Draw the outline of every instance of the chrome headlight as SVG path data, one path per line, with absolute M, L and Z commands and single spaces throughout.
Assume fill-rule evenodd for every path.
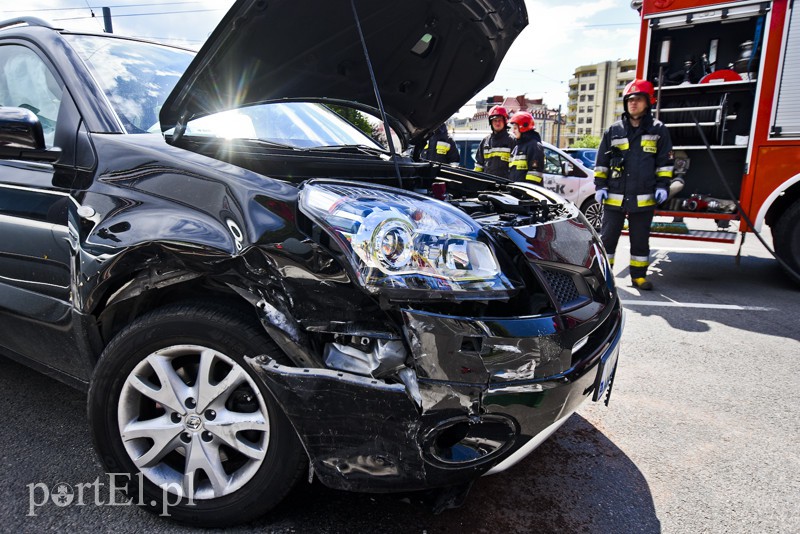
M 402 291 L 459 292 L 459 297 L 492 298 L 507 296 L 513 285 L 502 272 L 491 247 L 478 239 L 480 227 L 464 213 L 446 203 L 420 195 L 392 188 L 343 182 L 316 181 L 305 184 L 300 194 L 300 210 L 327 231 L 345 252 L 362 284 L 372 292 L 397 290 Z

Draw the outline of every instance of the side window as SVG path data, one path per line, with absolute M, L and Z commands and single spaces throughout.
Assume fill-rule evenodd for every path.
M 475 162 L 478 148 L 481 141 L 469 141 L 469 148 L 468 150 L 469 158 L 471 158 L 471 163 L 474 167 Z
M 563 170 L 561 164 L 561 159 L 559 155 L 553 151 L 547 148 L 544 149 L 545 159 L 545 173 L 552 174 L 563 175 Z
M 56 122 L 62 98 L 62 90 L 58 82 L 42 59 L 29 48 L 19 45 L 1 45 L 0 50 L 0 106 L 21 107 L 29 110 L 36 114 L 42 124 L 46 147 L 52 147 L 55 134 Z

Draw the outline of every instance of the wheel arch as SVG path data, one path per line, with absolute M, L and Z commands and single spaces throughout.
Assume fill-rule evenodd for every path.
M 248 312 L 256 322 L 257 318 L 254 308 L 226 285 L 217 283 L 191 271 L 185 271 L 171 280 L 166 280 L 161 284 L 151 287 L 138 287 L 141 283 L 141 273 L 126 282 L 126 288 L 136 287 L 135 291 L 112 299 L 107 304 L 97 309 L 95 315 L 102 343 L 102 351 L 119 331 L 139 317 L 155 309 L 178 303 L 196 301 L 214 302 L 215 304 Z M 98 352 L 94 358 L 100 357 Z
M 81 304 L 83 308 L 80 313 L 92 318 L 97 330 L 97 340 L 92 345 L 93 359 L 95 364 L 101 353 L 118 332 L 141 316 L 155 309 L 182 302 L 195 301 L 213 302 L 231 309 L 248 312 L 254 323 L 258 322 L 257 310 L 252 300 L 244 298 L 242 292 L 232 289 L 231 282 L 247 288 L 248 282 L 243 274 L 242 265 L 245 261 L 241 255 L 232 255 L 228 252 L 172 243 L 152 243 L 145 247 L 132 247 L 115 256 L 113 262 L 108 262 L 84 283 Z
M 755 228 L 760 231 L 764 223 L 774 228 L 774 226 L 784 212 L 795 202 L 800 201 L 800 172 L 786 181 L 771 194 L 763 203 L 754 221 Z

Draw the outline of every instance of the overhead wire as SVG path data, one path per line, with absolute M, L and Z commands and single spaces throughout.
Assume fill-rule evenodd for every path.
M 164 11 L 148 13 L 142 13 L 122 14 L 114 13 L 114 18 L 126 17 L 162 15 L 173 14 L 181 14 L 194 13 L 209 12 L 224 11 L 228 8 L 213 8 L 211 9 L 194 10 L 172 11 Z M 72 17 L 54 18 L 53 21 L 83 20 L 91 17 L 84 16 L 80 17 Z
M 193 1 L 165 2 L 127 4 L 96 6 L 91 6 L 86 0 L 86 6 L 91 10 L 103 7 L 118 8 L 171 6 L 186 4 L 197 4 L 203 2 Z M 36 9 L 14 10 L 0 10 L 0 13 L 21 13 L 44 12 L 55 11 L 78 10 L 83 9 L 83 6 L 77 6 L 73 7 L 43 8 Z

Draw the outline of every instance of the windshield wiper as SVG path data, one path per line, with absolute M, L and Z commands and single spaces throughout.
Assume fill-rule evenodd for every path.
M 373 147 L 361 144 L 349 144 L 347 145 L 331 145 L 312 147 L 308 148 L 308 150 L 321 151 L 356 151 L 371 155 L 386 155 L 387 150 L 377 147 Z
M 299 147 L 291 145 L 263 139 L 241 138 L 237 140 L 263 145 L 275 148 L 283 148 L 293 150 L 299 150 Z

